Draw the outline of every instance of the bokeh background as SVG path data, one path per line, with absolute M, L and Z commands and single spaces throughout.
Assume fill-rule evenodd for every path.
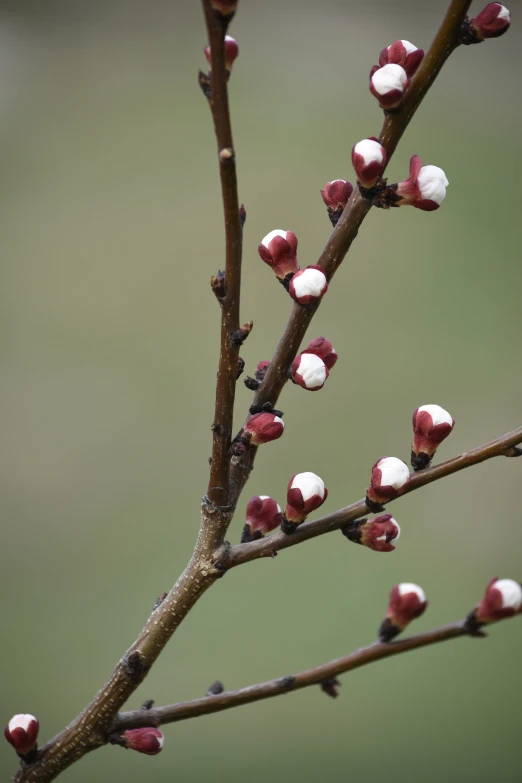
M 0 3 L 0 113 L 3 394 L 0 705 L 4 724 L 14 712 L 32 712 L 40 718 L 42 742 L 63 727 L 91 698 L 140 629 L 158 594 L 169 589 L 190 556 L 198 525 L 199 501 L 206 488 L 220 312 L 209 289 L 209 277 L 223 264 L 223 231 L 214 140 L 208 108 L 196 84 L 205 36 L 199 3 L 155 0 L 14 0 Z M 504 38 L 456 51 L 415 118 L 389 168 L 391 180 L 405 179 L 411 153 L 444 168 L 451 183 L 442 209 L 432 214 L 409 209 L 371 213 L 307 335 L 331 338 L 341 359 L 319 395 L 287 386 L 281 401 L 287 427 L 283 440 L 263 447 L 228 538 L 238 541 L 248 497 L 270 493 L 282 502 L 291 473 L 309 469 L 323 476 L 330 492 L 325 512 L 362 497 L 373 462 L 383 454 L 409 456 L 411 412 L 420 404 L 435 402 L 448 408 L 458 423 L 437 457 L 448 457 L 518 426 L 521 421 L 520 388 L 520 182 L 522 171 L 522 114 L 520 102 L 520 3 L 516 0 L 513 27 Z M 381 781 L 520 781 L 522 626 L 516 621 L 493 627 L 488 641 L 462 640 L 373 665 L 344 677 L 340 699 L 330 700 L 317 689 L 166 727 L 166 749 L 155 759 L 107 746 L 62 774 L 68 783 L 220 780 Z M 522 464 L 500 458 L 421 490 L 392 505 L 404 532 L 395 553 L 385 556 L 352 545 L 336 533 L 230 572 L 195 607 L 129 705 L 137 708 L 146 697 L 165 703 L 201 696 L 218 677 L 229 689 L 309 667 L 372 641 L 396 582 L 420 582 L 431 603 L 415 627 L 418 631 L 464 616 L 492 576 L 522 578 L 519 496 Z M 242 201 L 246 204 L 243 317 L 256 325 L 242 353 L 251 374 L 260 359 L 270 358 L 289 311 L 289 298 L 257 255 L 257 243 L 277 226 L 297 232 L 302 265 L 314 263 L 331 230 L 318 190 L 331 178 L 353 179 L 349 156 L 353 143 L 380 130 L 381 114 L 367 87 L 368 72 L 382 47 L 401 37 L 427 48 L 447 3 L 284 0 L 259 3 L 243 0 L 231 30 L 242 48 L 230 86 Z M 16 767 L 7 743 L 0 745 L 2 780 Z M 252 395 L 240 384 L 236 420 L 239 427 Z

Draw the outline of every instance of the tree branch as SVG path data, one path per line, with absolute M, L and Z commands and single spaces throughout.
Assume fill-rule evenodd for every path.
M 471 4 L 471 0 L 452 0 L 441 25 L 430 48 L 426 54 L 405 95 L 399 110 L 392 114 L 386 114 L 379 139 L 387 151 L 388 163 L 404 132 L 431 85 L 432 85 L 447 59 L 458 44 L 458 37 L 461 25 Z M 254 403 L 260 406 L 267 402 L 275 405 L 288 378 L 290 367 L 320 302 L 305 306 L 294 304 L 289 318 L 262 384 L 255 394 Z M 370 202 L 362 197 L 357 188 L 330 237 L 317 263 L 324 268 L 327 277 L 330 281 L 348 252 L 364 219 L 370 210 Z M 232 477 L 236 501 L 252 469 L 255 458 L 255 450 L 251 450 L 234 463 Z
M 216 389 L 211 470 L 207 494 L 211 504 L 225 507 L 229 502 L 229 479 L 230 453 L 239 346 L 232 341 L 232 334 L 240 329 L 240 299 L 242 240 L 242 229 L 239 211 L 235 158 L 228 101 L 227 76 L 225 65 L 224 30 L 215 15 L 208 0 L 202 0 L 210 46 L 212 67 L 210 104 L 217 142 L 225 225 L 226 248 L 225 295 L 219 299 L 221 307 L 221 334 L 220 353 Z
M 148 711 L 140 710 L 122 713 L 117 717 L 111 729 L 116 732 L 144 726 L 154 726 L 181 721 L 225 710 L 320 684 L 326 680 L 386 658 L 441 642 L 471 635 L 464 621 L 458 621 L 418 635 L 387 643 L 377 641 L 350 654 L 293 675 L 281 677 L 237 690 L 152 709 Z
M 233 546 L 229 552 L 227 567 L 233 567 L 262 557 L 273 556 L 278 551 L 340 528 L 352 521 L 369 514 L 364 498 L 354 503 L 333 513 L 316 520 L 304 523 L 297 528 L 296 532 L 290 535 L 278 532 L 254 542 Z M 403 496 L 428 484 L 489 459 L 499 456 L 512 456 L 513 447 L 522 442 L 522 426 L 492 441 L 432 467 L 412 474 L 410 481 L 399 497 Z

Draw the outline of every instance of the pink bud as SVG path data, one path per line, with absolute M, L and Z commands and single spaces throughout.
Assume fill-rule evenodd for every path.
M 487 5 L 477 16 L 470 20 L 470 27 L 479 40 L 490 38 L 498 37 L 504 34 L 510 26 L 510 12 L 506 7 L 497 2 L 494 2 Z
M 413 425 L 414 437 L 412 445 L 411 464 L 416 471 L 427 467 L 441 442 L 450 434 L 454 426 L 454 421 L 448 412 L 437 405 L 423 405 L 415 410 L 413 416 Z
M 260 538 L 264 535 L 277 528 L 280 527 L 283 517 L 281 508 L 274 499 L 268 496 L 254 496 L 248 501 L 246 512 L 246 523 L 244 527 L 241 539 L 242 543 L 249 542 Z
M 287 503 L 284 514 L 287 521 L 296 525 L 304 521 L 308 515 L 310 513 L 322 505 L 327 498 L 328 492 L 322 479 L 314 473 L 308 472 L 295 474 L 289 482 L 287 490 Z
M 399 106 L 404 92 L 409 85 L 409 79 L 406 72 L 403 67 L 394 63 L 390 63 L 382 67 L 374 66 L 370 73 L 370 90 L 374 96 L 378 99 L 380 106 L 384 109 L 391 109 Z
M 380 641 L 387 642 L 394 638 L 412 621 L 422 615 L 426 608 L 428 603 L 424 591 L 418 585 L 411 583 L 402 583 L 393 587 L 391 593 L 388 607 L 385 618 L 379 631 Z
M 372 188 L 382 176 L 386 165 L 387 157 L 385 148 L 374 138 L 368 138 L 359 142 L 353 147 L 352 154 L 352 162 L 359 182 L 365 188 Z
M 395 546 L 390 542 L 400 537 L 400 526 L 390 514 L 385 514 L 368 521 L 360 525 L 361 537 L 359 543 L 377 552 L 389 552 L 394 551 Z
M 28 714 L 17 714 L 12 717 L 4 731 L 5 737 L 19 755 L 23 757 L 27 755 L 36 749 L 39 726 L 38 720 L 32 715 Z
M 311 341 L 303 353 L 309 353 L 314 354 L 321 358 L 328 369 L 331 370 L 337 361 L 338 355 L 330 341 L 323 337 L 318 337 Z
M 282 230 L 274 230 L 265 236 L 258 248 L 259 254 L 263 261 L 271 267 L 280 281 L 288 283 L 293 275 L 299 270 L 296 255 L 298 241 L 296 235 L 291 232 Z
M 403 67 L 408 77 L 412 77 L 423 59 L 424 51 L 416 47 L 407 40 L 399 40 L 381 51 L 378 64 L 382 67 L 390 63 L 394 63 Z
M 328 214 L 333 225 L 336 225 L 353 192 L 353 187 L 351 183 L 341 179 L 336 179 L 326 184 L 324 190 L 320 191 L 323 200 L 328 210 Z
M 239 53 L 238 45 L 236 40 L 230 36 L 226 35 L 224 40 L 225 60 L 225 67 L 229 73 L 232 69 L 233 64 Z M 209 46 L 205 46 L 203 50 L 208 63 L 211 65 L 211 50 Z
M 402 460 L 394 457 L 382 457 L 373 465 L 370 485 L 367 490 L 367 500 L 372 504 L 381 504 L 396 498 L 410 481 L 410 475 L 408 467 Z
M 322 267 L 318 266 L 308 266 L 293 275 L 289 284 L 289 293 L 295 301 L 302 305 L 306 305 L 320 300 L 326 292 L 328 288 L 328 283 Z
M 425 211 L 432 211 L 438 209 L 446 194 L 446 188 L 449 183 L 443 170 L 436 166 L 422 166 L 422 162 L 419 156 L 413 155 L 410 161 L 410 174 L 408 179 L 398 184 L 397 193 L 401 198 L 397 201 L 397 206 L 411 205 Z
M 142 727 L 144 728 L 131 729 L 123 732 L 121 735 L 122 740 L 124 740 L 125 747 L 147 755 L 156 755 L 161 752 L 164 742 L 164 735 L 159 729 L 152 727 Z
M 474 610 L 474 617 L 477 623 L 482 624 L 512 616 L 520 610 L 522 606 L 522 586 L 517 582 L 510 579 L 502 579 L 494 578 L 489 583 L 483 598 Z
M 243 429 L 243 434 L 249 438 L 251 444 L 257 446 L 280 438 L 284 430 L 284 422 L 280 417 L 272 413 L 259 413 L 252 416 L 246 423 Z
M 318 355 L 307 352 L 303 352 L 296 357 L 291 366 L 291 377 L 294 383 L 299 385 L 306 390 L 316 391 L 322 388 L 329 374 L 329 370 L 325 363 Z

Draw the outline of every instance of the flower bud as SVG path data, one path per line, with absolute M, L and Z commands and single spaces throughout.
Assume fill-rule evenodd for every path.
M 474 620 L 479 624 L 484 624 L 512 616 L 520 610 L 522 606 L 522 586 L 517 582 L 510 579 L 500 579 L 494 578 L 490 582 L 482 599 L 473 612 Z
M 287 503 L 285 509 L 282 527 L 283 532 L 289 533 L 296 529 L 297 526 L 305 520 L 309 513 L 321 506 L 327 498 L 328 491 L 325 486 L 323 480 L 318 476 L 311 472 L 306 472 L 295 474 L 289 482 L 287 490 Z
M 352 161 L 359 183 L 365 188 L 372 188 L 382 176 L 386 165 L 387 157 L 385 148 L 374 138 L 367 138 L 357 143 L 352 150 Z
M 370 520 L 363 519 L 352 522 L 341 528 L 341 532 L 351 541 L 355 543 L 360 544 L 378 552 L 389 552 L 394 551 L 395 547 L 391 542 L 400 537 L 400 526 L 390 514 L 385 514 Z
M 147 755 L 155 755 L 161 752 L 164 742 L 164 735 L 160 730 L 154 727 L 144 727 L 142 728 L 132 729 L 125 731 L 121 734 L 121 738 L 125 747 Z
M 400 104 L 404 92 L 409 85 L 409 79 L 404 67 L 394 63 L 390 63 L 382 67 L 374 66 L 370 74 L 370 91 L 378 100 L 382 109 L 391 109 L 396 107 Z
M 233 64 L 239 53 L 239 50 L 237 42 L 233 37 L 226 35 L 224 39 L 225 63 L 226 70 L 230 73 L 232 69 Z M 209 46 L 205 46 L 203 50 L 208 63 L 211 67 L 211 50 Z
M 379 637 L 382 642 L 389 642 L 394 638 L 412 621 L 421 615 L 425 610 L 427 606 L 427 602 L 425 594 L 421 587 L 412 583 L 402 583 L 393 587 L 391 593 L 388 607 L 385 618 L 379 630 Z
M 284 430 L 284 422 L 280 417 L 272 413 L 258 413 L 250 417 L 244 426 L 243 433 L 252 445 L 258 446 L 280 438 Z
M 329 216 L 333 226 L 336 225 L 353 192 L 353 187 L 351 183 L 341 179 L 337 179 L 327 183 L 324 189 L 320 191 L 323 200 L 327 208 Z
M 413 417 L 413 426 L 414 436 L 411 454 L 411 463 L 415 471 L 426 468 L 431 461 L 439 445 L 451 432 L 454 426 L 454 421 L 447 411 L 437 405 L 423 405 L 415 410 Z
M 292 277 L 299 269 L 296 256 L 298 241 L 296 235 L 291 232 L 282 230 L 274 230 L 265 236 L 258 248 L 259 254 L 263 261 L 271 267 L 280 281 L 287 285 Z
M 409 483 L 410 477 L 408 466 L 400 459 L 393 457 L 383 457 L 376 462 L 373 467 L 370 485 L 367 490 L 366 500 L 369 507 L 378 506 L 397 497 L 407 484 Z
M 331 370 L 337 361 L 338 355 L 330 341 L 323 337 L 318 337 L 311 341 L 303 353 L 307 353 L 314 354 L 321 358 L 328 369 Z
M 403 67 L 408 77 L 412 77 L 423 59 L 424 51 L 416 47 L 407 40 L 399 40 L 381 51 L 378 64 L 382 67 L 390 63 L 394 63 Z
M 449 183 L 443 170 L 435 165 L 422 166 L 422 162 L 419 156 L 413 155 L 410 161 L 410 174 L 408 179 L 398 184 L 396 193 L 401 197 L 397 202 L 397 206 L 411 205 L 425 211 L 432 211 L 438 209 L 446 194 L 446 188 Z
M 19 756 L 26 756 L 36 749 L 39 726 L 38 720 L 32 714 L 17 714 L 12 717 L 4 731 L 5 737 L 15 750 Z
M 254 496 L 248 501 L 246 512 L 246 523 L 242 532 L 241 543 L 244 543 L 256 540 L 273 530 L 280 527 L 283 517 L 281 508 L 274 499 L 268 496 Z
M 488 4 L 477 16 L 470 20 L 470 28 L 480 42 L 487 38 L 492 38 L 501 36 L 507 31 L 511 23 L 509 10 L 504 6 L 496 1 Z
M 298 303 L 302 305 L 306 305 L 320 300 L 326 292 L 328 288 L 328 283 L 322 267 L 318 266 L 308 266 L 294 274 L 290 281 L 288 290 L 292 298 Z
M 323 360 L 318 355 L 307 352 L 303 352 L 296 357 L 291 366 L 291 377 L 293 382 L 310 391 L 316 391 L 322 388 L 329 373 L 328 368 Z

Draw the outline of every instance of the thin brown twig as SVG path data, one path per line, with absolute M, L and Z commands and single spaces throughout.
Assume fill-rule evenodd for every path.
M 227 563 L 228 567 L 233 567 L 255 559 L 272 556 L 279 551 L 340 528 L 352 521 L 369 514 L 364 498 L 357 502 L 319 519 L 304 523 L 298 527 L 295 533 L 288 535 L 278 532 L 254 542 L 234 546 L 230 549 Z M 509 456 L 513 447 L 522 442 L 522 426 L 492 441 L 432 467 L 412 474 L 410 479 L 399 498 L 428 484 L 489 459 L 498 456 Z
M 387 151 L 387 158 L 389 162 L 404 132 L 431 85 L 432 85 L 447 59 L 458 44 L 458 37 L 461 25 L 471 4 L 471 0 L 452 0 L 440 27 L 405 95 L 399 111 L 392 114 L 386 114 L 379 139 Z M 306 306 L 294 304 L 291 313 L 262 384 L 255 394 L 254 403 L 260 406 L 267 402 L 275 405 L 289 376 L 289 369 L 320 302 Z M 322 266 L 328 279 L 332 278 L 348 252 L 370 207 L 370 202 L 362 197 L 356 188 L 354 193 L 316 263 Z M 238 497 L 252 469 L 255 458 L 255 449 L 236 462 L 233 468 L 234 500 Z
M 224 213 L 226 248 L 225 295 L 219 299 L 221 306 L 221 339 L 214 414 L 212 459 L 207 494 L 209 501 L 216 506 L 226 506 L 229 502 L 229 486 L 230 452 L 239 349 L 232 339 L 232 334 L 240 328 L 240 299 L 242 240 L 242 228 L 240 219 L 235 158 L 229 109 L 223 27 L 217 20 L 208 0 L 202 0 L 210 46 L 212 68 L 210 105 L 216 134 Z
M 156 726 L 185 720 L 229 709 L 320 684 L 326 680 L 380 660 L 441 642 L 470 635 L 470 631 L 466 626 L 465 621 L 459 621 L 423 633 L 418 635 L 387 643 L 377 641 L 347 655 L 298 673 L 278 678 L 214 696 L 205 697 L 175 704 L 154 708 L 145 713 L 143 710 L 121 713 L 116 719 L 112 727 L 115 732 L 145 726 Z

